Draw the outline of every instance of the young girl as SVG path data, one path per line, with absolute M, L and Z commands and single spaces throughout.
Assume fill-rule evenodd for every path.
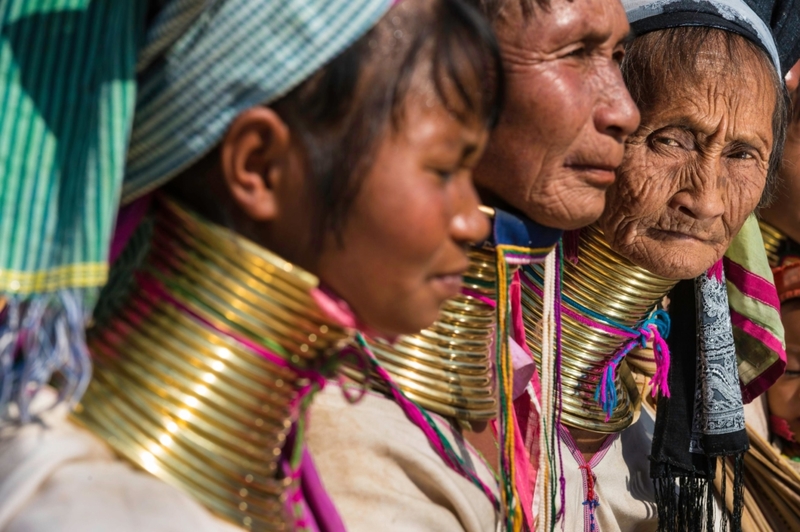
M 304 413 L 313 395 L 338 368 L 340 350 L 356 327 L 384 337 L 417 331 L 436 319 L 440 304 L 458 292 L 467 261 L 464 247 L 485 237 L 488 228 L 469 178 L 497 113 L 503 80 L 495 43 L 483 20 L 457 0 L 404 0 L 391 8 L 388 0 L 219 1 L 142 72 L 123 195 L 124 203 L 112 251 L 117 263 L 96 311 L 88 342 L 95 367 L 90 385 L 71 418 L 63 405 L 45 412 L 55 393 L 44 388 L 27 411 L 43 422 L 5 427 L 0 442 L 0 530 L 339 530 L 343 528 L 303 448 Z M 15 390 L 25 389 L 24 373 L 16 378 Z

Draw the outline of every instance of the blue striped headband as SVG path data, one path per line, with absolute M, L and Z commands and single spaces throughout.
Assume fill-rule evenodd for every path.
M 390 0 L 215 0 L 179 39 L 171 43 L 163 57 L 153 61 L 140 72 L 135 115 L 121 199 L 126 203 L 160 186 L 206 154 L 220 141 L 232 120 L 241 112 L 251 107 L 273 101 L 288 93 L 369 31 L 395 2 Z
M 622 0 L 628 19 L 635 34 L 639 35 L 657 30 L 677 27 L 698 26 L 717 28 L 739 34 L 757 44 L 767 52 L 778 73 L 783 74 L 778 49 L 770 27 L 756 13 L 751 7 L 742 0 Z

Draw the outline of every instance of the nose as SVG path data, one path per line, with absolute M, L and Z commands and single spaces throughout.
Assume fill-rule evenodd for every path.
M 450 224 L 450 230 L 451 238 L 460 244 L 469 244 L 482 242 L 489 235 L 490 225 L 488 217 L 479 210 L 479 198 L 472 182 L 471 174 L 465 173 L 457 179 L 459 179 L 458 205 Z
M 620 71 L 615 65 L 611 65 L 602 80 L 602 97 L 594 113 L 594 123 L 598 132 L 612 137 L 622 144 L 627 136 L 635 132 L 639 125 L 640 119 L 640 113 L 625 85 Z
M 725 212 L 724 189 L 720 184 L 723 180 L 720 175 L 723 166 L 717 162 L 705 161 L 702 168 L 698 168 L 690 186 L 681 190 L 672 197 L 669 202 L 669 207 L 676 210 L 698 221 L 709 221 L 722 216 Z

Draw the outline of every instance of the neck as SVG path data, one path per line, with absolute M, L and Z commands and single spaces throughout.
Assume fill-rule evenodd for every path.
M 586 463 L 590 462 L 595 453 L 599 451 L 605 441 L 609 436 L 608 434 L 596 432 L 575 427 L 567 427 L 577 447 L 583 456 Z
M 75 418 L 109 444 L 117 453 L 163 480 L 182 489 L 219 516 L 248 529 L 270 529 L 291 526 L 285 502 L 288 490 L 296 489 L 297 449 L 283 449 L 299 416 L 297 405 L 302 405 L 315 375 L 309 369 L 323 365 L 346 337 L 343 330 L 329 321 L 315 305 L 312 294 L 318 282 L 314 277 L 240 237 L 203 220 L 171 202 L 160 203 L 149 256 L 137 273 L 137 286 L 131 299 L 101 329 L 93 331 L 89 344 L 96 363 L 95 374 Z
M 376 357 L 405 395 L 430 411 L 465 422 L 484 422 L 497 417 L 497 405 L 491 373 L 491 348 L 494 323 L 494 309 L 491 303 L 494 299 L 495 266 L 493 252 L 474 248 L 469 254 L 470 267 L 465 277 L 467 292 L 445 302 L 438 319 L 433 325 L 417 334 L 398 337 L 393 344 L 372 340 L 370 345 Z M 365 376 L 353 368 L 346 368 L 344 372 L 360 382 Z M 379 378 L 370 379 L 370 386 L 378 391 L 387 392 Z
M 399 337 L 393 345 L 377 342 L 372 343 L 374 353 L 406 395 L 427 409 L 462 422 L 484 422 L 498 417 L 497 402 L 492 366 L 496 316 L 497 252 L 493 246 L 500 244 L 526 248 L 535 248 L 536 253 L 545 254 L 553 248 L 561 235 L 561 231 L 544 227 L 513 214 L 490 207 L 481 207 L 493 220 L 493 235 L 490 247 L 473 247 L 469 252 L 470 266 L 464 277 L 464 289 L 462 294 L 446 302 L 437 321 L 432 326 L 416 335 Z M 347 370 L 348 375 L 360 381 L 365 377 L 353 368 Z M 386 392 L 377 378 L 371 380 L 373 388 Z M 513 274 L 518 266 L 510 266 L 509 274 Z
M 661 278 L 635 265 L 609 248 L 600 230 L 592 226 L 581 230 L 578 264 L 565 260 L 562 277 L 562 358 L 561 375 L 563 390 L 563 404 L 562 421 L 566 426 L 605 434 L 618 432 L 629 426 L 633 418 L 634 402 L 630 394 L 636 386 L 626 386 L 626 380 L 631 381 L 629 371 L 624 361 L 616 365 L 617 373 L 612 385 L 618 401 L 609 415 L 597 402 L 595 393 L 611 361 L 631 339 L 610 333 L 610 328 L 599 324 L 599 318 L 633 330 L 645 320 L 674 285 L 675 281 Z M 541 265 L 535 265 L 523 272 L 523 307 L 529 346 L 540 363 L 542 349 L 538 326 L 542 311 L 541 289 L 544 273 Z

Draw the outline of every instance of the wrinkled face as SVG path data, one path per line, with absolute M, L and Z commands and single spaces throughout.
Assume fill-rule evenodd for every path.
M 390 134 L 379 146 L 371 169 L 365 177 L 357 197 L 350 211 L 339 243 L 334 235 L 329 235 L 324 245 L 315 273 L 351 306 L 357 316 L 371 329 L 390 335 L 416 332 L 428 326 L 438 317 L 440 306 L 445 300 L 458 294 L 467 264 L 466 245 L 485 239 L 489 229 L 488 219 L 478 210 L 478 197 L 472 183 L 472 169 L 479 159 L 488 133 L 478 119 L 459 121 L 441 105 L 428 106 L 422 98 L 410 97 L 405 117 L 397 132 Z
M 685 76 L 667 83 L 642 111 L 642 122 L 638 129 L 627 141 L 624 161 L 618 172 L 617 182 L 609 189 L 608 203 L 600 224 L 611 246 L 635 263 L 657 274 L 674 279 L 686 279 L 696 277 L 720 259 L 748 216 L 758 204 L 765 185 L 769 159 L 773 144 L 772 117 L 776 102 L 768 71 L 761 67 L 737 65 L 736 75 L 731 75 L 731 66 L 722 62 L 713 51 L 704 52 L 698 63 L 699 75 L 690 83 Z
M 785 372 L 767 392 L 767 396 L 770 413 L 786 420 L 795 436 L 795 441 L 800 442 L 800 300 L 791 300 L 781 305 L 781 314 L 786 336 L 787 367 Z
M 624 138 L 635 130 L 640 116 L 625 87 L 619 71 L 623 50 L 621 42 L 628 35 L 629 27 L 624 10 L 618 0 L 552 0 L 550 10 L 537 9 L 530 20 L 524 20 L 518 2 L 508 2 L 495 25 L 506 71 L 506 100 L 500 123 L 491 136 L 487 152 L 476 171 L 476 183 L 480 189 L 521 211 L 532 219 L 546 226 L 568 229 L 588 225 L 602 213 L 606 190 L 614 179 L 614 169 L 622 162 Z

